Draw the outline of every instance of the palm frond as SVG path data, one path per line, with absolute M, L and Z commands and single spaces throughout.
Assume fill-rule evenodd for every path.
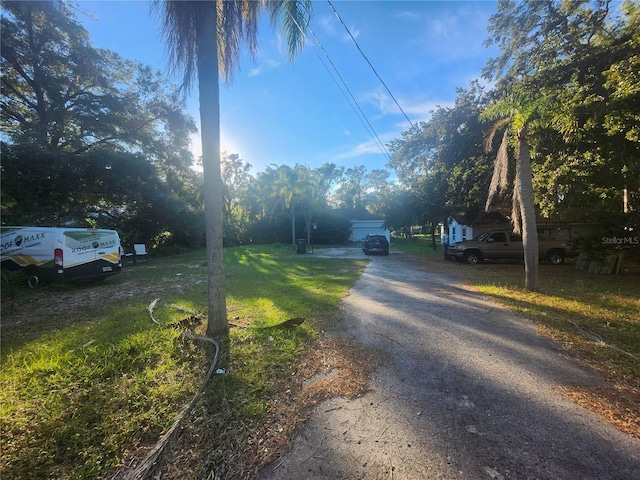
M 487 198 L 485 206 L 485 210 L 489 210 L 495 197 L 498 193 L 506 188 L 508 181 L 508 172 L 509 158 L 508 154 L 509 130 L 505 129 L 499 149 L 494 162 L 494 168 Z
M 219 68 L 222 79 L 228 83 L 232 81 L 233 73 L 237 70 L 242 46 L 246 47 L 251 57 L 255 58 L 258 46 L 257 38 L 260 3 L 255 1 L 243 0 L 241 1 L 222 1 L 216 2 L 218 15 L 217 20 Z
M 261 9 L 266 8 L 274 25 L 280 24 L 287 41 L 289 61 L 304 47 L 306 37 L 305 33 L 312 11 L 312 4 L 310 0 L 272 0 L 199 1 L 153 0 L 152 9 L 161 19 L 161 33 L 164 38 L 169 57 L 169 62 L 172 74 L 182 74 L 182 89 L 188 91 L 196 78 L 197 68 L 197 49 L 196 34 L 199 25 L 207 16 L 203 15 L 204 9 L 211 9 L 215 3 L 218 52 L 218 65 L 221 78 L 226 82 L 230 82 L 239 65 L 241 48 L 246 47 L 251 57 L 255 58 L 258 48 L 258 26 Z
M 182 74 L 181 87 L 183 91 L 189 92 L 195 78 L 197 71 L 196 59 L 197 55 L 196 37 L 197 21 L 201 14 L 202 8 L 206 7 L 205 2 L 185 2 L 153 0 L 151 9 L 153 13 L 160 17 L 161 25 L 161 34 L 164 38 L 167 52 L 169 58 L 170 74 Z
M 521 234 L 522 227 L 521 222 L 521 214 L 520 210 L 521 208 L 520 185 L 520 178 L 517 172 L 514 182 L 514 187 L 512 201 L 511 222 L 512 220 L 513 230 L 515 234 Z
M 485 152 L 488 153 L 493 150 L 493 140 L 496 133 L 506 125 L 510 122 L 510 118 L 506 117 L 494 123 L 484 139 L 483 144 Z
M 292 61 L 295 55 L 304 47 L 306 40 L 306 30 L 308 26 L 312 12 L 312 2 L 309 0 L 266 0 L 265 4 L 270 14 L 271 21 L 273 26 L 280 24 L 282 33 L 286 37 L 288 54 L 288 60 Z
M 480 119 L 483 121 L 494 121 L 502 119 L 511 117 L 515 110 L 514 108 L 512 99 L 509 97 L 503 97 L 498 100 L 490 104 L 480 115 Z

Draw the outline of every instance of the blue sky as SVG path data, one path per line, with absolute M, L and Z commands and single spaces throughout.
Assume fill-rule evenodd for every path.
M 408 128 L 409 123 L 364 58 L 326 1 L 315 1 L 311 27 L 365 116 L 365 121 L 324 54 L 310 34 L 305 49 L 290 64 L 280 35 L 265 19 L 259 31 L 259 52 L 255 60 L 244 57 L 231 85 L 221 87 L 221 117 L 222 149 L 236 154 L 253 166 L 254 172 L 263 170 L 267 165 L 300 164 L 313 168 L 329 162 L 348 168 L 364 165 L 368 171 L 385 167 L 387 157 L 370 131 L 385 145 Z M 496 48 L 487 49 L 484 44 L 488 19 L 497 10 L 495 1 L 350 1 L 332 0 L 333 5 L 366 56 L 412 122 L 427 120 L 430 112 L 438 106 L 446 107 L 454 103 L 458 86 L 466 88 L 471 80 L 478 78 L 488 58 L 497 54 Z M 80 14 L 78 18 L 89 32 L 96 47 L 114 50 L 124 57 L 149 64 L 168 73 L 167 58 L 156 18 L 150 15 L 150 1 L 93 1 L 79 1 Z M 199 121 L 196 88 L 188 101 L 189 112 Z M 199 139 L 194 139 L 194 153 L 199 154 Z

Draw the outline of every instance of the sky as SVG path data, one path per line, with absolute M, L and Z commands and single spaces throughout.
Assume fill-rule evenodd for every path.
M 238 155 L 258 172 L 270 165 L 303 165 L 314 169 L 328 162 L 347 168 L 365 166 L 368 171 L 387 168 L 389 142 L 396 139 L 414 123 L 428 120 L 433 109 L 454 105 L 457 88 L 467 88 L 472 80 L 479 79 L 487 60 L 498 53 L 495 47 L 485 48 L 487 20 L 497 10 L 495 1 L 451 1 L 331 0 L 346 29 L 326 0 L 313 1 L 311 28 L 321 45 L 311 33 L 302 52 L 290 64 L 282 37 L 265 16 L 259 27 L 259 51 L 254 60 L 244 53 L 231 84 L 220 86 L 221 150 Z M 138 0 L 80 0 L 78 18 L 89 32 L 95 47 L 113 50 L 126 58 L 152 65 L 177 83 L 179 78 L 169 77 L 168 57 L 159 29 L 159 19 L 150 13 L 150 2 Z M 195 87 L 187 100 L 187 109 L 199 125 L 198 94 Z M 199 138 L 193 138 L 192 149 L 197 157 L 200 153 Z

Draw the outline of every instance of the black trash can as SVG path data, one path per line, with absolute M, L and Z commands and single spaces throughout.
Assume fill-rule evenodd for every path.
M 297 253 L 298 254 L 305 254 L 306 252 L 306 239 L 296 239 Z

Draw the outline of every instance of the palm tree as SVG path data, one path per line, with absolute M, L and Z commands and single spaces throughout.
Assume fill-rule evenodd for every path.
M 509 145 L 511 141 L 515 141 L 515 175 L 513 189 L 511 217 L 515 234 L 522 234 L 525 265 L 525 289 L 534 291 L 538 289 L 538 273 L 539 251 L 535 212 L 530 149 L 527 140 L 527 129 L 533 121 L 538 108 L 538 102 L 525 100 L 515 97 L 501 99 L 488 107 L 482 114 L 482 118 L 495 121 L 485 140 L 485 148 L 487 152 L 491 151 L 494 135 L 500 130 L 504 128 L 502 139 L 497 154 L 485 209 L 489 210 L 496 195 L 506 189 L 508 183 Z
M 295 182 L 289 201 L 292 218 L 292 233 L 295 237 L 295 206 L 302 208 L 305 223 L 306 237 L 307 244 L 311 244 L 311 222 L 313 215 L 314 205 L 318 203 L 319 186 L 317 180 L 312 177 L 309 169 L 301 165 L 296 165 L 294 169 L 295 173 Z
M 311 219 L 313 212 L 313 205 L 318 193 L 318 184 L 316 180 L 312 178 L 309 169 L 297 163 L 293 168 L 286 165 L 279 166 L 276 170 L 268 169 L 266 173 L 274 178 L 270 182 L 271 192 L 271 196 L 275 198 L 272 214 L 279 208 L 282 212 L 288 208 L 290 212 L 291 222 L 292 245 L 296 247 L 296 207 L 301 206 L 304 211 L 305 222 L 307 231 L 307 242 L 310 242 L 310 237 Z
M 214 0 L 200 1 L 154 0 L 153 8 L 162 14 L 162 31 L 166 41 L 173 70 L 182 72 L 184 91 L 188 91 L 197 75 L 200 104 L 200 108 L 207 256 L 208 302 L 208 316 L 207 335 L 212 337 L 228 335 L 223 249 L 223 184 L 221 178 L 219 85 L 219 76 L 226 81 L 230 80 L 238 62 L 241 44 L 245 44 L 251 54 L 255 55 L 257 48 L 257 27 L 259 15 L 262 9 L 269 13 L 273 26 L 281 22 L 287 41 L 289 60 L 304 46 L 306 29 L 311 13 L 311 0 L 254 1 L 246 0 L 230 1 Z

